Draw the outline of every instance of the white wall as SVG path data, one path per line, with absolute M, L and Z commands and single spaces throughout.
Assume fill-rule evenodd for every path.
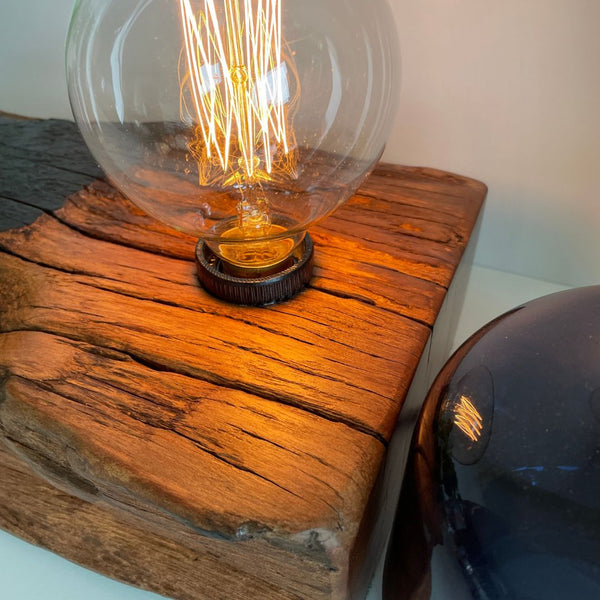
M 72 118 L 67 94 L 64 70 L 64 46 L 74 0 L 0 0 L 0 110 L 28 116 Z
M 600 0 L 391 0 L 397 20 L 402 46 L 403 82 L 400 114 L 384 158 L 407 164 L 431 166 L 468 175 L 486 182 L 491 187 L 475 262 L 482 265 L 571 285 L 581 285 L 600 282 L 600 117 Z M 73 0 L 0 0 L 0 110 L 35 116 L 70 117 L 63 72 L 63 46 Z
M 396 162 L 434 166 L 468 175 L 486 182 L 490 188 L 484 222 L 475 261 L 483 265 L 571 285 L 600 283 L 600 79 L 600 0 L 392 0 L 401 37 L 404 74 L 400 116 L 385 157 Z

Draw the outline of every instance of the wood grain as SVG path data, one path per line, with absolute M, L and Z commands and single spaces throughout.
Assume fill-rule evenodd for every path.
M 474 226 L 486 192 L 482 183 L 440 171 L 380 165 L 349 204 L 310 231 L 316 243 L 316 274 L 309 288 L 294 300 L 270 308 L 239 308 L 208 297 L 196 282 L 193 259 L 195 241 L 152 220 L 101 179 L 72 124 L 55 121 L 16 122 L 0 117 L 2 172 L 0 176 L 0 224 L 7 228 L 38 216 L 34 223 L 0 233 L 0 437 L 5 444 L 0 470 L 7 493 L 0 492 L 0 526 L 122 580 L 178 598 L 344 599 L 360 593 L 349 584 L 361 566 L 362 523 L 389 441 L 417 365 Z M 159 572 L 146 576 L 150 559 L 162 563 Z M 64 527 L 70 511 L 78 516 Z
M 89 566 L 102 566 L 102 571 L 124 582 L 171 597 L 186 600 L 223 597 L 224 589 L 231 600 L 246 600 L 250 598 L 279 598 L 290 600 L 309 598 L 317 600 L 329 598 L 329 568 L 320 561 L 312 561 L 307 555 L 295 555 L 285 550 L 268 547 L 269 558 L 262 549 L 266 542 L 259 539 L 249 539 L 235 544 L 210 537 L 196 535 L 183 525 L 171 523 L 157 534 L 149 531 L 145 520 L 129 511 L 115 511 L 111 505 L 101 500 L 92 503 L 63 492 L 36 476 L 26 464 L 0 446 L 0 526 L 29 542 L 49 549 L 77 563 Z

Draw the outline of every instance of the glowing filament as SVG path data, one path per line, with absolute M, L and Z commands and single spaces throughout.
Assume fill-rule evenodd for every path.
M 195 14 L 190 0 L 180 0 L 180 6 L 184 38 L 184 56 L 188 67 L 182 79 L 182 109 L 198 126 L 203 156 L 209 164 L 218 164 L 224 173 L 231 172 L 245 183 L 254 183 L 269 180 L 276 161 L 281 169 L 293 171 L 294 165 L 275 154 L 287 155 L 290 150 L 290 136 L 287 105 L 290 99 L 287 67 L 283 59 L 281 15 L 281 0 L 223 0 L 221 13 L 217 9 L 216 0 L 202 0 L 203 8 Z M 188 100 L 184 99 L 184 89 L 188 89 Z
M 483 431 L 483 421 L 480 413 L 466 396 L 462 395 L 454 409 L 454 422 L 460 429 L 471 441 L 476 442 L 480 439 Z

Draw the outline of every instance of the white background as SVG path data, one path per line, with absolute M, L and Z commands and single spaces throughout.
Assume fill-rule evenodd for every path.
M 477 264 L 571 285 L 583 285 L 600 281 L 600 1 L 594 0 L 392 0 L 402 43 L 404 75 L 400 115 L 389 145 L 388 158 L 409 164 L 422 164 L 469 175 L 488 184 L 490 191 L 476 259 Z
M 475 260 L 480 265 L 570 286 L 600 283 L 600 202 L 600 0 L 392 0 L 401 42 L 403 77 L 400 111 L 385 158 L 394 162 L 435 167 L 471 176 L 488 184 L 490 190 Z M 0 110 L 33 116 L 71 118 L 64 80 L 63 48 L 73 0 L 0 0 Z M 105 580 L 0 533 L 0 572 L 4 594 L 11 600 L 86 598 L 149 598 L 153 596 Z M 561 288 L 477 268 L 465 313 L 471 320 L 462 324 L 465 335 L 500 312 L 524 300 Z

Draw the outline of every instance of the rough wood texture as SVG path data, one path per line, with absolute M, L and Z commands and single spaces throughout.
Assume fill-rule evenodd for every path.
M 485 186 L 473 180 L 432 170 L 380 165 L 351 202 L 311 232 L 316 244 L 316 275 L 309 289 L 292 301 L 268 309 L 231 307 L 208 296 L 196 284 L 193 259 L 194 240 L 165 228 L 134 207 L 104 181 L 93 181 L 99 174 L 71 124 L 57 121 L 17 122 L 0 117 L 0 224 L 7 228 L 41 216 L 32 224 L 0 234 L 0 436 L 5 447 L 0 454 L 0 527 L 122 580 L 180 599 L 342 599 L 362 593 L 349 585 L 351 571 L 360 569 L 361 524 L 391 434 L 416 367 L 484 200 Z

